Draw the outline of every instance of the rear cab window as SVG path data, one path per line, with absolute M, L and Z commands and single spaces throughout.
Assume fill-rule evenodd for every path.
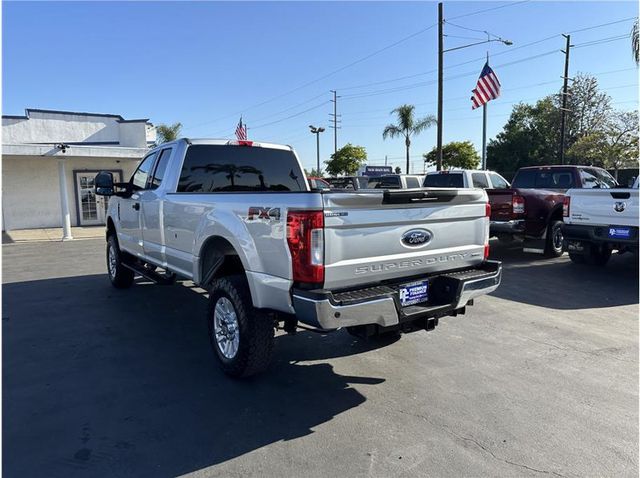
M 525 169 L 518 171 L 512 183 L 512 187 L 517 188 L 546 189 L 568 189 L 576 186 L 575 185 L 573 170 L 569 168 L 546 168 L 542 169 Z
M 463 176 L 462 173 L 440 173 L 436 174 L 428 174 L 425 179 L 424 184 L 425 187 L 442 187 L 463 188 L 464 186 Z
M 180 175 L 177 192 L 182 193 L 245 192 L 293 192 L 306 191 L 306 180 L 292 151 L 272 148 L 252 147 L 229 145 L 190 145 L 187 150 Z
M 384 188 L 389 189 L 401 189 L 401 184 L 400 177 L 396 176 L 383 176 L 379 178 L 379 182 L 374 187 L 378 189 Z
M 417 177 L 407 177 L 406 180 L 407 188 L 411 189 L 414 188 L 419 188 L 421 187 L 420 182 Z

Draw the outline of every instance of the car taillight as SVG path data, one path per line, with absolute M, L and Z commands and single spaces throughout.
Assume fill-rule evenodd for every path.
M 324 216 L 322 211 L 289 211 L 287 215 L 287 241 L 292 260 L 293 280 L 297 282 L 312 283 L 321 285 L 324 281 Z
M 485 206 L 486 225 L 485 229 L 485 233 L 484 256 L 484 260 L 487 260 L 489 256 L 489 251 L 490 247 L 489 244 L 490 226 L 491 206 L 488 202 Z
M 569 196 L 565 196 L 563 202 L 563 217 L 569 217 L 570 209 L 570 198 Z
M 516 195 L 515 194 L 512 198 L 512 210 L 514 214 L 524 214 L 525 210 L 525 202 L 524 197 Z

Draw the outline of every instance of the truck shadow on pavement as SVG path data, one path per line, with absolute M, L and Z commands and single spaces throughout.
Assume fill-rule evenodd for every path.
M 638 290 L 639 284 L 637 259 L 628 253 L 622 255 L 614 254 L 608 264 L 603 267 L 573 264 L 566 254 L 558 258 L 546 258 L 541 255 L 522 252 L 521 245 L 503 245 L 492 241 L 490 258 L 503 261 L 503 275 L 500 287 L 490 295 L 509 300 L 549 308 L 567 310 L 611 307 L 622 305 L 638 304 Z
M 295 337 L 277 336 L 274 363 L 265 374 L 243 381 L 234 381 L 220 373 L 209 346 L 205 319 L 206 297 L 179 284 L 171 288 L 139 283 L 129 290 L 117 291 L 111 287 L 105 274 L 4 284 L 3 289 L 3 469 L 5 477 L 28 476 L 72 477 L 77 476 L 174 476 L 207 468 L 280 441 L 292 440 L 315 432 L 313 428 L 366 401 L 366 397 L 350 385 L 375 385 L 384 382 L 382 378 L 339 375 L 330 364 L 306 362 L 366 352 L 376 346 L 356 341 L 343 332 L 326 335 L 303 333 Z

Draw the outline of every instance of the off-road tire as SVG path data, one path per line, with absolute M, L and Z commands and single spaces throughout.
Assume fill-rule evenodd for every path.
M 545 249 L 544 253 L 546 257 L 559 257 L 563 254 L 562 237 L 562 232 L 561 230 L 563 222 L 559 220 L 554 220 L 550 222 L 547 231 L 547 235 Z
M 577 253 L 573 252 L 569 252 L 569 257 L 572 262 L 576 264 L 583 264 L 586 262 L 586 258 L 584 254 Z
M 107 269 L 110 281 L 115 288 L 122 289 L 128 288 L 133 284 L 134 278 L 134 272 L 123 265 L 122 261 L 123 253 L 119 248 L 117 238 L 113 235 L 109 235 L 107 242 L 106 258 L 107 262 Z M 111 255 L 113 255 L 114 259 L 114 267 L 110 267 Z
M 210 291 L 207 317 L 210 343 L 224 373 L 232 377 L 247 377 L 261 372 L 268 368 L 273 354 L 274 342 L 274 323 L 272 318 L 266 313 L 254 307 L 251 298 L 249 287 L 245 277 L 241 275 L 234 275 L 220 278 L 213 281 Z M 216 303 L 220 297 L 225 297 L 230 300 L 237 318 L 239 333 L 239 344 L 238 349 L 234 357 L 230 359 L 225 357 L 220 350 L 214 333 L 214 316 Z

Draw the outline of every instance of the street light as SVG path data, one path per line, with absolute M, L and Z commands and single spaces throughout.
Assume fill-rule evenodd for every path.
M 438 5 L 438 97 L 437 101 L 438 105 L 437 120 L 437 159 L 436 166 L 439 172 L 442 168 L 442 157 L 443 121 L 443 53 L 496 41 L 509 46 L 513 44 L 510 40 L 506 40 L 498 37 L 494 38 L 486 31 L 483 32 L 487 35 L 487 40 L 444 50 L 444 37 L 443 28 L 445 21 L 443 17 L 443 5 L 441 1 Z
M 324 132 L 326 128 L 320 127 L 316 127 L 312 125 L 309 125 L 310 131 L 311 133 L 316 135 L 317 143 L 317 167 L 316 171 L 319 176 L 320 174 L 320 154 L 319 137 L 320 133 Z

